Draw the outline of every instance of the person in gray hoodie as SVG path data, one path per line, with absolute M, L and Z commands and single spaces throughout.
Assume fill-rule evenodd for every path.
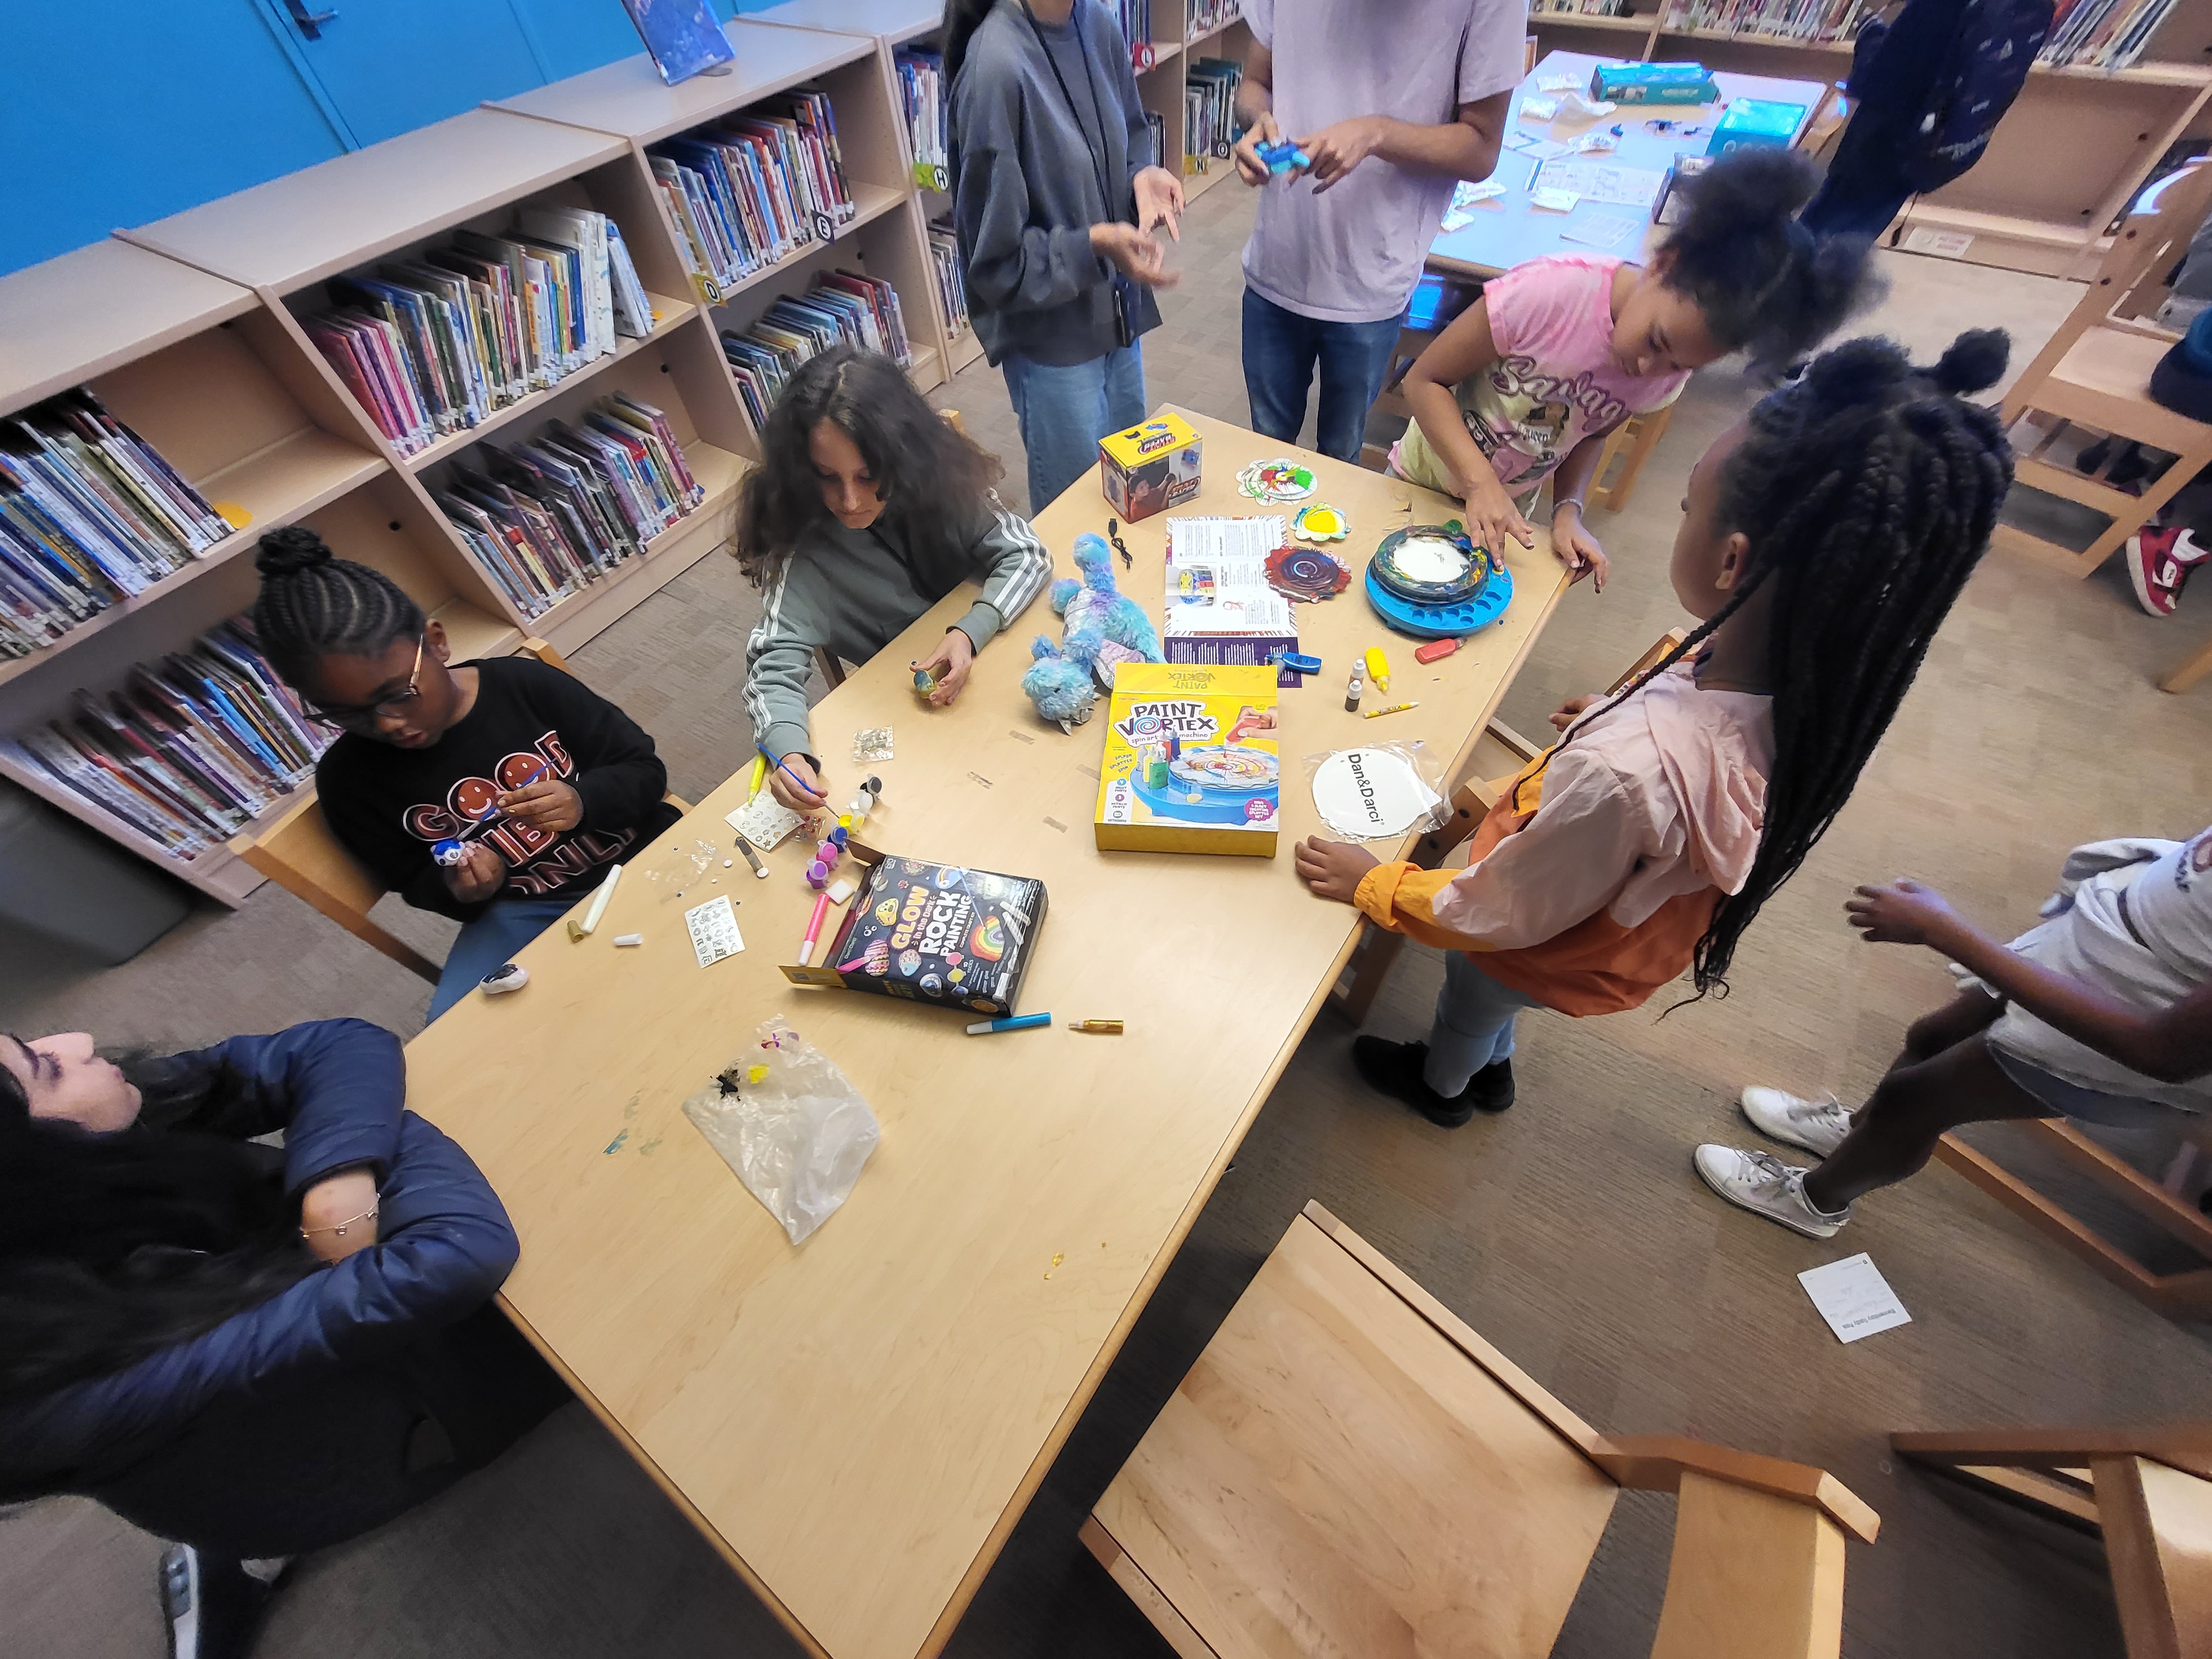
M 739 494 L 732 548 L 744 572 L 766 594 L 762 618 L 749 639 L 744 702 L 757 741 L 781 763 L 767 775 L 775 797 L 796 811 L 825 805 L 821 762 L 811 742 L 806 688 L 819 650 L 853 663 L 866 661 L 964 580 L 980 583 L 981 593 L 927 656 L 909 665 L 936 679 L 930 702 L 949 706 L 963 690 L 975 655 L 1032 602 L 1051 576 L 1051 557 L 1027 520 L 1005 507 L 990 485 L 1003 471 L 997 459 L 945 422 L 891 360 L 843 344 L 806 361 L 793 374 L 762 432 L 763 463 L 747 475 Z
M 1097 441 L 1146 417 L 1139 337 L 1161 320 L 1150 290 L 1171 282 L 1152 228 L 1176 229 L 1184 202 L 1179 179 L 1149 161 L 1149 137 L 1126 42 L 1111 11 L 1096 0 L 951 0 L 943 38 L 957 227 L 971 317 L 988 362 L 1002 370 L 1027 451 L 1030 511 L 1047 507 L 1097 459 Z

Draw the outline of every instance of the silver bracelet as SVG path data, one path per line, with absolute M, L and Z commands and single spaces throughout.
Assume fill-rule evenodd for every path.
M 369 1209 L 337 1224 L 313 1228 L 303 1227 L 299 1230 L 304 1240 L 318 1233 L 333 1233 L 341 1237 L 345 1237 L 349 1227 L 363 1220 L 374 1220 L 378 1213 L 379 1206 L 374 1202 Z

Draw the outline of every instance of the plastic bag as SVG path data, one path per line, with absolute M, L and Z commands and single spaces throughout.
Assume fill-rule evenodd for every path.
M 1449 818 L 1451 809 L 1443 793 L 1443 768 L 1423 743 L 1413 741 L 1380 744 L 1305 756 L 1304 763 L 1324 837 L 1352 842 L 1400 837 L 1410 831 L 1436 830 Z
M 781 1224 L 794 1245 L 802 1242 L 843 1203 L 879 1139 L 879 1127 L 869 1106 L 835 1064 L 776 1016 L 757 1028 L 757 1046 L 744 1051 L 722 1073 L 684 1103 L 682 1109 L 750 1190 Z

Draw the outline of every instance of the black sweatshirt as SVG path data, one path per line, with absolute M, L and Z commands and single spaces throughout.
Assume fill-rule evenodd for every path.
M 501 817 L 477 835 L 507 862 L 509 877 L 496 898 L 577 896 L 681 815 L 665 799 L 667 775 L 650 737 L 621 710 L 568 674 L 526 657 L 476 661 L 480 686 L 471 712 L 427 749 L 405 750 L 349 733 L 340 737 L 318 764 L 317 787 L 325 815 L 340 842 L 380 879 L 414 905 L 466 921 L 482 915 L 492 900 L 466 904 L 454 898 L 430 852 L 436 842 L 459 835 L 501 793 L 533 782 L 532 772 L 571 784 L 581 797 L 584 815 L 578 828 L 552 836 Z

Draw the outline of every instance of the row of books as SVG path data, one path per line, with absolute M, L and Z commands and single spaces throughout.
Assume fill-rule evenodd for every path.
M 1678 0 L 1668 9 L 1662 26 L 1668 28 L 1708 30 L 1820 42 L 1849 42 L 1869 10 L 1866 0 Z M 1583 0 L 1578 9 L 1595 15 L 1629 15 L 1595 9 L 1602 0 Z
M 1562 15 L 1611 17 L 1626 17 L 1635 15 L 1630 0 L 1531 0 L 1529 11 L 1532 17 Z M 1747 27 L 1746 33 L 1765 32 Z
M 720 337 L 741 398 L 757 429 L 763 427 L 792 372 L 807 359 L 842 342 L 892 357 L 903 368 L 911 364 L 912 354 L 898 296 L 888 282 L 841 270 L 824 274 L 806 295 L 780 296 L 744 335 L 726 329 Z
M 2172 9 L 2174 0 L 2059 0 L 2053 27 L 2038 57 L 2040 62 L 2055 65 L 2081 65 L 2112 70 L 2130 67 L 2140 58 L 2151 39 Z
M 457 463 L 434 497 L 482 568 L 520 611 L 533 618 L 643 550 L 651 538 L 693 511 L 704 497 L 664 411 L 621 392 L 601 400 L 576 423 L 552 420 L 538 440 L 509 451 L 487 441 Z
M 110 414 L 89 390 L 78 387 L 19 412 L 0 432 L 0 657 L 20 658 L 48 645 L 117 600 L 140 593 L 231 533 L 231 527 L 152 446 Z
M 1188 64 L 1186 75 L 1186 153 L 1191 158 L 1227 159 L 1231 155 L 1237 133 L 1234 104 L 1243 72 L 1241 64 L 1227 59 L 1200 58 Z M 1186 164 L 1186 171 L 1200 170 Z
M 1109 7 L 1115 13 L 1124 40 L 1133 48 L 1151 43 L 1152 38 L 1150 0 L 1107 0 Z
M 311 776 L 317 759 L 337 733 L 311 720 L 299 698 L 280 680 L 258 649 L 248 620 L 241 617 L 216 627 L 189 649 L 134 668 L 123 688 L 101 699 L 80 691 L 71 714 L 0 745 L 16 764 L 125 821 L 167 852 L 189 860 L 225 842 Z
M 949 112 L 944 93 L 941 53 L 905 48 L 894 54 L 914 174 L 921 188 L 940 191 L 949 190 Z
M 957 335 L 971 327 L 957 234 L 949 221 L 934 221 L 928 226 L 928 238 L 939 309 L 949 334 Z
M 653 325 L 652 310 L 617 224 L 597 212 L 539 205 L 522 207 L 505 234 L 459 231 L 448 247 L 426 250 L 416 258 L 331 280 L 325 287 L 336 308 L 303 321 L 307 332 L 380 430 L 403 455 L 420 453 L 445 435 L 480 424 L 493 412 L 556 384 L 587 363 L 616 349 L 618 337 L 643 337 Z
M 1187 40 L 1194 40 L 1200 35 L 1224 27 L 1237 19 L 1239 13 L 1239 0 L 1187 0 Z
M 739 281 L 814 242 L 830 240 L 858 211 L 841 158 L 833 111 L 826 94 L 805 88 L 650 147 L 647 157 L 672 219 L 679 229 L 688 268 L 706 303 L 719 303 Z

